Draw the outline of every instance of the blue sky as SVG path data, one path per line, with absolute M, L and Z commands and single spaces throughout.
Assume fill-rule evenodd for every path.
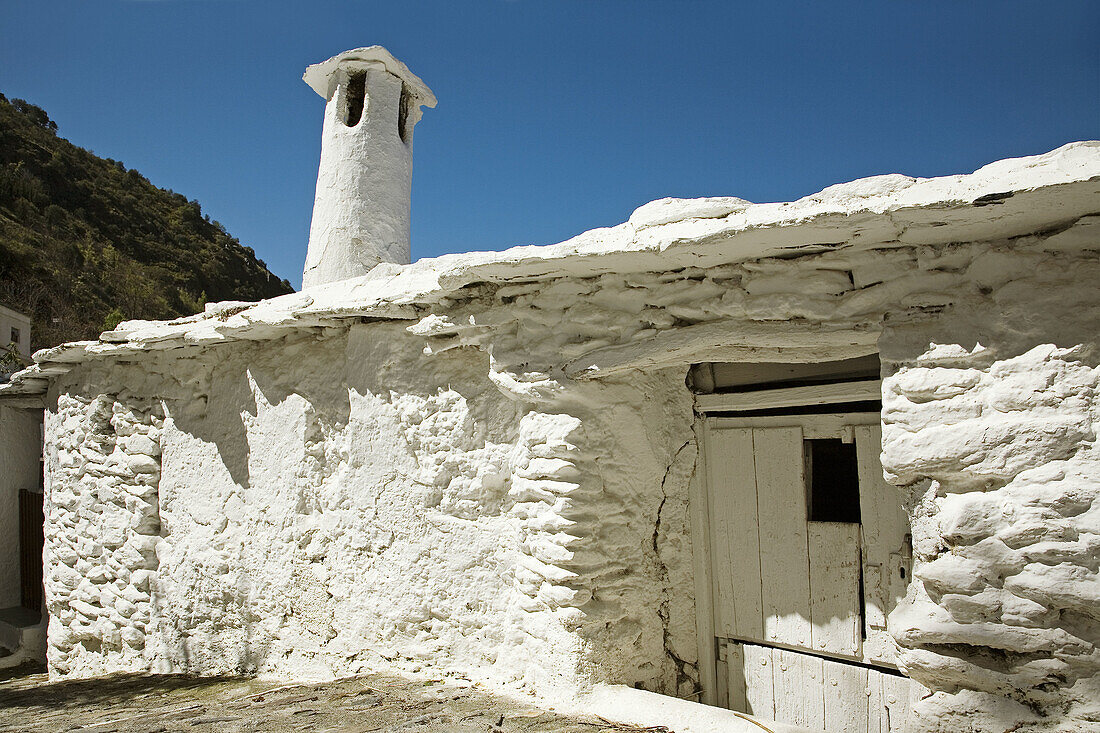
M 413 257 L 561 241 L 586 229 L 618 223 L 644 202 L 664 196 L 734 195 L 758 202 L 795 199 L 834 183 L 891 171 L 924 177 L 969 171 L 996 159 L 1045 152 L 1071 140 L 1100 138 L 1100 2 L 1000 2 L 733 2 L 621 0 L 478 0 L 371 2 L 208 0 L 62 1 L 0 0 L 0 92 L 39 104 L 56 120 L 64 138 L 145 173 L 155 183 L 199 200 L 209 214 L 257 252 L 277 274 L 300 286 L 318 161 L 323 101 L 299 79 L 305 66 L 357 45 L 383 44 L 430 85 L 440 100 L 416 128 L 413 194 Z

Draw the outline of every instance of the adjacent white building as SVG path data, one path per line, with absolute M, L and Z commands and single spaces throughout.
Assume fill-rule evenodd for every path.
M 45 645 L 42 600 L 42 444 L 42 411 L 39 405 L 19 397 L 0 398 L 0 654 L 0 669 L 44 655 Z M 30 363 L 30 342 L 31 318 L 21 313 L 0 305 L 0 349 L 5 352 L 14 347 L 18 362 L 6 361 L 0 365 L 0 383 L 6 382 L 10 375 Z
M 1100 457 L 1095 436 L 1100 419 L 1100 142 L 1073 143 L 1045 155 L 996 162 L 970 174 L 927 180 L 892 174 L 841 184 L 794 202 L 755 204 L 735 198 L 665 199 L 642 206 L 625 222 L 551 246 L 446 256 L 402 265 L 408 251 L 408 152 L 376 161 L 354 124 L 383 125 L 370 100 L 376 89 L 389 131 L 369 130 L 396 152 L 417 106 L 435 104 L 421 81 L 377 47 L 343 54 L 306 74 L 329 101 L 305 291 L 257 303 L 211 304 L 203 314 L 168 322 L 127 322 L 98 338 L 41 352 L 0 396 L 42 405 L 46 424 L 46 596 L 51 676 L 130 671 L 271 674 L 322 679 L 377 669 L 459 675 L 559 702 L 591 693 L 613 709 L 606 684 L 640 688 L 816 730 L 899 731 L 1088 730 L 1100 721 Z M 344 103 L 365 63 L 363 117 L 352 125 Z M 680 730 L 713 730 L 718 716 L 702 727 L 681 707 Z M 760 730 L 729 713 L 727 730 Z
M 0 305 L 0 341 L 4 347 L 15 344 L 20 354 L 29 358 L 31 351 L 30 339 L 31 323 L 30 317 L 21 313 Z

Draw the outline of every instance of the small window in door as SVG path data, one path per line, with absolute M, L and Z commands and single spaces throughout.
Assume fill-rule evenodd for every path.
M 805 467 L 808 506 L 807 516 L 809 521 L 860 523 L 860 505 L 856 446 L 854 442 L 844 442 L 839 439 L 806 439 L 804 443 Z

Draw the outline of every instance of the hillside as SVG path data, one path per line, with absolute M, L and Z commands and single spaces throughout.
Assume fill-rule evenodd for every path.
M 243 246 L 218 223 L 203 215 L 199 203 L 151 184 L 143 175 L 117 161 L 101 158 L 57 136 L 57 125 L 37 106 L 0 95 L 0 304 L 32 316 L 32 349 L 39 349 L 67 341 L 92 338 L 125 318 L 166 319 L 201 311 L 206 301 L 260 299 L 291 292 L 290 284 L 274 275 L 249 247 Z

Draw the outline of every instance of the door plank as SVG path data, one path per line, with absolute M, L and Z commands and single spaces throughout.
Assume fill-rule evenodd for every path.
M 766 641 L 806 647 L 810 646 L 810 599 L 803 447 L 801 428 L 797 427 L 753 428 L 753 439 L 758 495 L 760 545 L 760 575 L 762 587 L 763 636 Z
M 712 538 L 716 592 L 716 632 L 719 636 L 762 639 L 760 560 L 756 478 L 752 430 L 748 428 L 711 430 L 707 451 L 707 465 L 710 476 L 712 517 Z
M 806 685 L 802 679 L 800 659 L 796 653 L 778 649 L 772 649 L 772 671 L 775 717 L 775 721 L 796 725 L 801 725 L 803 701 L 801 696 Z
M 888 729 L 891 733 L 899 733 L 905 729 L 911 708 L 911 680 L 907 678 L 889 674 L 880 673 L 882 677 L 882 688 L 883 704 L 886 710 Z
M 913 706 L 926 689 L 909 678 L 870 667 L 867 671 L 867 688 L 869 733 L 900 733 L 905 730 Z
M 823 660 L 824 718 L 824 729 L 831 732 L 858 733 L 868 733 L 868 719 L 867 668 L 829 660 Z
M 824 715 L 824 660 L 820 657 L 798 654 L 801 659 L 801 679 L 803 690 L 803 716 L 801 725 L 812 729 L 825 730 Z
M 715 605 L 712 581 L 714 563 L 712 559 L 713 550 L 710 527 L 711 514 L 708 495 L 709 475 L 707 471 L 706 452 L 708 428 L 707 421 L 697 418 L 694 424 L 693 429 L 698 448 L 696 469 L 692 474 L 689 484 L 689 508 L 695 599 L 696 638 L 697 646 L 700 694 L 700 703 L 714 706 L 718 703 L 718 695 L 715 622 Z
M 773 692 L 776 721 L 809 728 L 824 729 L 824 703 L 821 668 L 821 659 L 798 652 L 778 649 L 772 649 Z
M 716 689 L 715 704 L 719 707 L 730 709 L 729 692 L 729 668 L 726 659 L 727 648 L 729 641 L 722 639 L 715 639 L 717 650 L 715 669 Z
M 726 642 L 726 658 L 728 674 L 728 707 L 732 710 L 748 713 L 749 709 L 746 678 L 744 646 L 738 642 Z
M 813 650 L 856 657 L 860 656 L 861 624 L 859 608 L 859 584 L 860 562 L 859 525 L 852 523 L 828 522 L 808 522 L 811 611 L 811 641 Z
M 867 686 L 866 690 L 867 700 L 867 711 L 868 733 L 889 733 L 888 716 L 883 700 L 882 679 L 884 675 L 881 671 L 873 669 L 867 669 Z
M 714 615 L 714 636 L 723 638 L 733 636 L 732 611 L 732 591 L 730 571 L 730 549 L 729 504 L 731 492 L 728 485 L 730 475 L 728 444 L 732 437 L 729 431 L 708 430 L 706 438 L 706 468 L 708 475 L 708 498 L 711 546 L 711 574 Z
M 862 534 L 862 553 L 866 630 L 866 640 L 863 646 L 863 658 L 870 662 L 895 664 L 893 643 L 886 633 L 886 618 L 903 596 L 909 581 L 908 568 L 901 578 L 903 566 L 897 558 L 909 554 L 906 537 L 910 531 L 908 519 L 903 507 L 901 490 L 884 481 L 879 456 L 881 449 L 881 428 L 877 425 L 862 425 L 854 428 L 859 478 Z
M 745 643 L 743 647 L 744 661 L 744 674 L 746 682 L 746 691 L 747 713 L 765 719 L 775 719 L 775 699 L 772 670 L 773 662 L 773 649 Z

